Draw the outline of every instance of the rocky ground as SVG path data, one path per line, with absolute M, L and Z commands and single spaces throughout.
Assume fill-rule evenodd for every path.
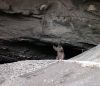
M 100 63 L 99 65 L 100 60 L 100 45 L 100 12 L 100 1 L 98 0 L 0 0 L 0 64 L 0 86 L 67 86 L 99 86 L 100 84 L 100 73 L 99 75 L 100 69 Z M 56 45 L 60 43 L 63 46 L 65 54 L 65 59 L 67 59 L 71 58 L 70 60 L 58 61 L 54 60 L 48 61 L 47 60 L 48 59 L 55 59 L 56 55 L 56 53 L 51 46 Z M 98 45 L 98 46 L 88 51 L 85 51 L 95 46 Z M 25 61 L 20 61 L 23 60 Z M 8 63 L 11 62 L 13 63 Z
M 69 60 L 58 61 L 56 60 L 40 60 L 42 61 L 36 60 L 30 60 L 22 61 L 6 64 L 4 64 L 0 65 L 0 86 L 46 86 L 67 86 L 65 85 L 72 86 L 85 86 L 83 85 L 90 86 L 99 86 L 100 82 L 99 83 L 100 77 L 99 78 L 100 72 L 100 55 L 99 50 L 100 52 L 100 45 L 96 47 L 77 56 Z M 87 59 L 87 60 L 85 59 L 86 57 Z
M 56 62 L 54 61 L 47 60 L 49 61 L 45 60 L 47 61 L 43 60 L 39 61 L 37 60 L 31 61 L 33 60 L 26 60 L 28 61 L 23 61 L 17 62 L 6 64 L 0 65 L 0 86 L 1 86 L 1 84 L 7 80 L 11 79 L 12 78 L 19 77 L 17 76 L 21 75 L 31 72 L 38 70 L 42 68 L 46 67 L 52 63 Z
M 68 1 L 62 0 L 40 0 L 36 1 L 30 0 L 31 1 L 23 0 L 19 0 L 15 1 L 3 0 L 5 1 L 0 0 L 0 48 L 0 61 L 3 63 L 7 62 L 10 58 L 10 62 L 20 60 L 27 59 L 50 59 L 50 58 L 54 59 L 56 55 L 52 47 L 55 43 L 56 44 L 60 43 L 64 48 L 65 52 L 70 54 L 70 55 L 67 55 L 67 59 L 72 57 L 97 45 L 100 43 L 100 12 L 99 8 L 100 6 L 100 2 L 97 0 L 93 1 L 87 0 L 78 1 L 80 0 L 66 0 Z M 42 55 L 41 52 L 40 52 L 42 48 L 45 51 L 48 49 L 50 52 L 42 52 Z M 46 5 L 47 9 L 46 7 L 44 10 L 41 10 L 44 5 Z M 90 10 L 92 9 L 88 8 L 92 5 L 95 9 Z M 36 46 L 32 44 L 34 43 L 39 45 L 40 46 Z M 14 43 L 9 44 L 9 41 L 11 41 Z M 1 40 L 7 40 L 6 43 Z M 37 48 L 40 50 L 35 50 L 35 48 Z M 68 51 L 68 48 L 70 52 L 66 52 Z M 71 55 L 71 51 L 73 54 Z M 41 49 L 38 48 L 41 47 Z M 72 52 L 72 51 L 74 51 L 76 52 Z M 21 42 L 22 44 L 19 43 Z M 3 59 L 4 61 L 1 60 Z

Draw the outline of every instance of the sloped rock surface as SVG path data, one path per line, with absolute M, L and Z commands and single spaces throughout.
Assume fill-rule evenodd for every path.
M 74 57 L 73 59 L 72 57 L 72 60 L 83 61 L 87 61 L 100 62 L 100 45 L 97 46 L 91 49 L 90 50 L 83 53 L 79 55 Z
M 6 81 L 7 81 L 12 78 L 19 77 L 17 76 L 21 75 L 31 72 L 35 71 L 48 66 L 49 65 L 55 62 L 56 61 L 52 61 L 46 60 L 47 61 L 40 60 L 42 61 L 34 60 L 35 61 L 29 60 L 25 60 L 27 61 L 21 61 L 7 64 L 0 65 L 0 86 Z
M 3 1 L 1 0 L 0 6 L 3 11 L 0 16 L 0 38 L 3 39 L 9 39 L 26 40 L 30 40 L 30 38 L 33 38 L 38 39 L 42 41 L 48 42 L 65 43 L 70 44 L 75 46 L 84 47 L 90 46 L 92 45 L 96 45 L 100 43 L 100 28 L 99 30 L 100 24 L 100 9 L 99 11 L 100 2 L 98 1 L 89 1 L 85 2 L 82 0 L 81 2 L 73 0 L 66 0 L 68 1 L 62 0 L 39 0 L 35 1 L 31 0 L 17 0 L 13 1 L 5 0 Z M 87 12 L 87 8 L 89 5 L 90 4 L 94 4 L 96 7 L 96 12 Z M 41 5 L 45 4 L 49 6 L 48 10 L 42 11 L 42 12 L 39 10 L 41 6 Z M 35 17 L 35 18 L 33 17 L 34 15 Z M 76 3 L 73 2 L 75 1 Z M 27 39 L 24 38 L 26 37 Z M 65 4 L 66 3 L 68 4 Z
M 99 51 L 100 49 L 100 45 L 96 47 L 90 50 L 89 50 L 82 54 L 73 58 L 74 59 L 60 61 L 54 60 L 46 61 L 48 60 L 42 61 L 38 61 L 40 60 L 34 61 L 22 61 L 14 63 L 8 64 L 0 65 L 0 84 L 2 86 L 36 86 L 70 86 L 76 86 L 74 85 L 81 86 L 85 86 L 83 85 L 90 86 L 99 86 L 100 84 L 100 72 L 100 55 Z M 87 56 L 87 60 L 85 59 Z
M 88 86 L 99 86 L 100 82 L 99 83 L 100 78 L 98 77 L 100 74 L 99 75 L 100 69 L 100 64 L 92 63 L 93 62 L 88 62 L 86 66 L 84 66 L 84 60 L 83 63 L 79 61 L 80 62 L 70 61 L 63 61 L 61 62 L 57 62 L 48 66 L 49 67 L 40 70 L 26 73 L 17 77 L 13 77 L 9 78 L 4 82 L 2 82 L 1 86 L 14 86 L 12 85 L 17 86 L 46 86 L 44 85 L 49 86 L 56 86 L 56 85 L 60 86 L 64 85 L 63 86 L 69 85 L 67 86 L 76 86 L 74 85 L 81 86 L 79 85 L 83 86 L 85 85 Z

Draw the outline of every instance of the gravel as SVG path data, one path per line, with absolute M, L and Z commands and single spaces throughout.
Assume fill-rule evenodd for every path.
M 22 75 L 26 73 L 33 72 L 42 68 L 44 68 L 51 64 L 57 62 L 53 60 L 52 61 L 50 60 L 27 60 L 25 61 L 21 61 L 12 63 L 4 64 L 0 65 L 0 80 L 2 82 L 1 80 L 4 79 L 2 80 L 6 79 L 5 80 L 15 77 Z

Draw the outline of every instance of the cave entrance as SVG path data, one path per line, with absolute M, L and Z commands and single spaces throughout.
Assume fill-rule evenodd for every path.
M 55 52 L 52 46 L 54 45 L 51 43 L 52 44 L 48 43 L 36 42 L 32 41 L 34 42 L 30 41 L 32 42 L 26 41 L 12 41 L 8 42 L 10 41 L 6 41 L 2 40 L 4 41 L 0 41 L 0 64 L 7 63 L 8 63 L 24 60 L 55 60 L 56 58 L 56 50 Z M 83 49 L 78 47 L 73 46 L 69 45 L 71 46 L 67 45 L 64 44 L 62 45 L 64 49 L 65 57 L 64 59 L 66 60 L 71 58 L 83 52 Z

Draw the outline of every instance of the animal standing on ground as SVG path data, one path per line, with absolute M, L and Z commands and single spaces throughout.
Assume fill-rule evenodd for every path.
M 56 59 L 59 60 L 63 60 L 64 58 L 64 50 L 62 46 L 60 45 L 57 46 L 57 47 L 53 45 L 53 48 L 57 53 Z

